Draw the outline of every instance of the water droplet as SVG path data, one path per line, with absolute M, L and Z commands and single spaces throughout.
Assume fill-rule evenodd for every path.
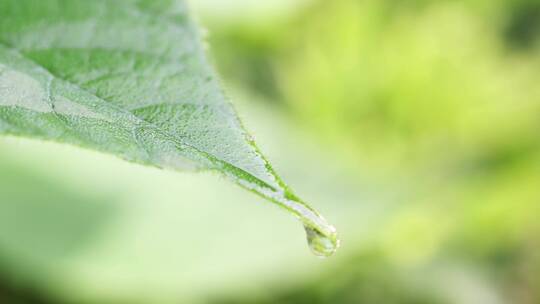
M 288 210 L 296 216 L 302 223 L 306 232 L 307 241 L 311 250 L 316 256 L 324 258 L 331 256 L 338 249 L 340 244 L 335 227 L 331 225 L 315 210 L 289 192 L 285 193 L 277 191 L 253 183 L 245 183 L 244 180 L 238 179 L 237 181 L 243 186 L 251 190 L 254 190 L 260 194 Z
M 319 257 L 324 258 L 331 256 L 339 248 L 340 243 L 334 228 L 330 235 L 326 235 L 308 226 L 304 226 L 309 247 L 314 254 Z

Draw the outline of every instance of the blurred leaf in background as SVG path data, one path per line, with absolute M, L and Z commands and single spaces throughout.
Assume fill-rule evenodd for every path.
M 274 18 L 225 26 L 215 19 L 217 26 L 209 25 L 210 38 L 218 64 L 231 83 L 249 84 L 248 89 L 256 94 L 281 99 L 273 103 L 294 121 L 332 148 L 335 154 L 346 158 L 350 167 L 377 180 L 384 181 L 405 192 L 395 202 L 399 210 L 390 213 L 375 244 L 383 249 L 381 253 L 408 272 L 428 268 L 441 284 L 446 280 L 459 280 L 441 291 L 450 301 L 458 303 L 486 303 L 490 302 L 533 303 L 539 301 L 536 289 L 540 278 L 535 271 L 540 263 L 535 237 L 540 231 L 536 218 L 539 213 L 540 185 L 540 85 L 540 42 L 539 6 L 537 1 L 411 1 L 404 3 L 393 1 L 313 1 L 302 8 L 290 7 L 295 13 L 285 20 Z M 264 85 L 244 80 L 260 77 L 273 78 Z M 253 56 L 244 64 L 245 56 L 235 56 L 247 53 Z M 455 271 L 447 273 L 448 260 Z M 454 273 L 464 273 L 462 280 Z

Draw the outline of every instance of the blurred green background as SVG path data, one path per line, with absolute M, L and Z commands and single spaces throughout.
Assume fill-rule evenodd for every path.
M 16 138 L 0 137 L 0 303 L 429 303 L 540 303 L 540 14 L 539 0 L 422 0 L 406 1 L 384 0 L 192 0 L 192 6 L 206 31 L 208 49 L 240 114 L 266 155 L 291 186 L 338 227 L 343 246 L 332 259 L 320 260 L 310 254 L 300 225 L 286 213 L 215 175 L 168 172 L 127 163 L 106 155 L 69 146 Z

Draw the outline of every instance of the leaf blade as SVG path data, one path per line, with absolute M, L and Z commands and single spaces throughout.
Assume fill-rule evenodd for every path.
M 287 209 L 318 235 L 330 240 L 334 248 L 338 245 L 335 231 L 317 212 L 297 198 L 279 178 L 245 131 L 220 86 L 214 71 L 207 62 L 195 27 L 181 4 L 173 15 L 164 12 L 181 2 L 158 1 L 149 6 L 150 2 L 116 1 L 72 1 L 49 0 L 35 2 L 30 0 L 4 0 L 0 5 L 0 132 L 67 142 L 115 154 L 128 160 L 170 169 L 190 168 L 219 171 L 244 187 Z M 41 11 L 37 15 L 35 5 L 40 5 Z

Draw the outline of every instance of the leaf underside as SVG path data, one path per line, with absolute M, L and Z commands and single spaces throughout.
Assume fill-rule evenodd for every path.
M 241 185 L 267 198 L 292 212 L 309 227 L 324 235 L 333 234 L 332 230 L 316 212 L 293 195 L 274 172 L 245 131 L 222 90 L 214 71 L 208 63 L 195 25 L 191 20 L 182 1 L 91 0 L 0 0 L 0 133 L 45 139 L 69 143 L 114 154 L 124 159 L 153 166 L 178 170 L 213 170 L 221 172 Z

